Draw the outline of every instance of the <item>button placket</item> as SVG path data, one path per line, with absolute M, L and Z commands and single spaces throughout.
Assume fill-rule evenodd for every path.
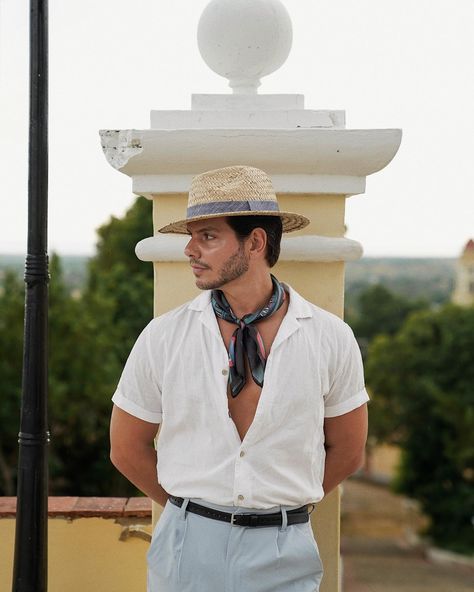
M 247 482 L 249 477 L 250 476 L 246 475 L 247 471 L 245 464 L 242 464 L 240 457 L 245 456 L 245 451 L 241 449 L 237 457 L 235 462 L 234 481 L 234 488 L 233 486 L 235 504 L 240 505 L 244 500 L 248 499 L 248 484 Z

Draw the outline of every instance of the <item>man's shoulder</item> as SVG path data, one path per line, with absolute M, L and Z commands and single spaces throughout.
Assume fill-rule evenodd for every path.
M 297 301 L 297 309 L 309 322 L 303 324 L 309 328 L 315 329 L 330 336 L 346 335 L 352 331 L 347 323 L 337 315 L 321 307 L 306 299 L 291 288 L 291 292 L 293 296 Z
M 161 333 L 163 329 L 171 326 L 178 327 L 185 321 L 186 317 L 195 317 L 195 313 L 204 310 L 210 300 L 210 298 L 207 292 L 203 292 L 193 299 L 189 300 L 177 307 L 159 315 L 150 321 L 149 326 L 149 330 L 154 334 L 158 329 Z
M 334 313 L 327 310 L 317 305 L 310 303 L 313 313 L 313 317 L 317 323 L 323 323 L 325 326 L 332 327 L 341 329 L 348 324 L 344 320 Z

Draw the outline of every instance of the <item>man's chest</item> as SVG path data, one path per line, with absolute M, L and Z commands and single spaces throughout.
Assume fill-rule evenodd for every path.
M 255 417 L 262 391 L 262 388 L 253 380 L 248 360 L 244 355 L 245 362 L 246 381 L 244 386 L 236 397 L 232 397 L 229 384 L 227 387 L 227 400 L 229 416 L 234 422 L 240 437 L 242 441 Z M 264 322 L 258 324 L 257 328 L 264 345 L 266 357 L 268 357 L 269 353 L 282 321 L 282 315 L 278 314 L 268 319 Z M 229 350 L 231 339 L 237 328 L 238 327 L 234 324 L 218 319 L 218 326 L 225 346 L 228 352 Z
M 187 326 L 186 338 L 181 338 L 180 332 L 170 333 L 166 347 L 155 351 L 155 358 L 162 361 L 156 373 L 159 377 L 164 422 L 176 429 L 191 426 L 213 436 L 224 432 L 234 439 L 236 427 L 241 441 L 251 426 L 250 439 L 263 436 L 266 431 L 284 430 L 299 430 L 307 420 L 315 427 L 310 417 L 314 412 L 319 419 L 323 409 L 323 395 L 328 389 L 327 364 L 321 358 L 321 349 L 318 335 L 310 334 L 297 322 L 287 317 L 280 323 L 261 323 L 259 329 L 267 354 L 263 390 L 253 381 L 247 367 L 247 382 L 236 398 L 229 396 L 228 386 L 229 374 L 228 349 L 230 340 L 237 326 L 229 323 L 220 328 L 215 316 L 206 321 Z

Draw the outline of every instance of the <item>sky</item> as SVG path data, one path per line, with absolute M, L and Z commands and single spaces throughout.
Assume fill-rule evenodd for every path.
M 287 61 L 279 70 L 263 79 L 258 93 L 304 93 L 306 109 L 345 109 L 347 129 L 402 128 L 402 144 L 393 161 L 383 170 L 367 178 L 366 193 L 348 198 L 346 211 L 347 237 L 361 242 L 366 256 L 457 257 L 474 230 L 474 0 L 283 0 L 293 22 L 293 46 Z M 196 38 L 197 23 L 208 0 L 83 0 L 79 1 L 49 0 L 49 84 L 49 250 L 62 254 L 94 254 L 97 228 L 114 216 L 122 216 L 134 201 L 130 178 L 113 169 L 102 154 L 98 129 L 148 129 L 151 109 L 190 109 L 191 93 L 231 93 L 226 80 L 210 70 L 199 55 Z M 25 253 L 27 236 L 29 0 L 0 0 L 0 253 Z

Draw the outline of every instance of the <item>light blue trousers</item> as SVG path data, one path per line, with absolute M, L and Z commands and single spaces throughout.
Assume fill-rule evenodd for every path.
M 265 510 L 254 510 L 233 506 L 222 506 L 191 497 L 193 502 L 230 513 L 271 513 L 282 511 L 282 525 L 256 528 L 236 526 L 185 511 L 190 498 L 185 498 L 181 509 L 168 501 L 155 528 L 147 556 L 148 566 L 148 592 L 318 592 L 323 570 L 318 548 L 309 522 L 287 526 L 286 512 L 298 506 L 279 506 Z

